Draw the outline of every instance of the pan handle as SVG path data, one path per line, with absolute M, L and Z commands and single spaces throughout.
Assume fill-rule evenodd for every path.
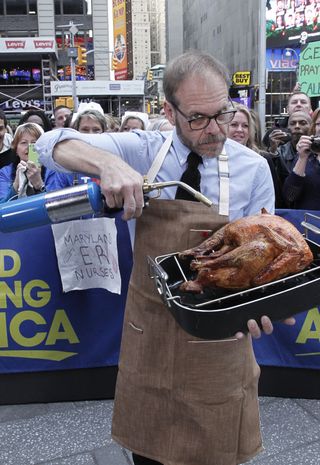
M 304 221 L 301 222 L 301 227 L 302 225 L 305 229 L 305 235 L 308 239 L 308 231 L 310 231 L 318 235 L 320 234 L 320 228 L 310 222 L 311 219 L 313 219 L 319 222 L 320 218 L 319 216 L 308 212 L 306 212 Z
M 147 256 L 148 267 L 149 271 L 149 277 L 155 281 L 156 288 L 161 298 L 166 305 L 170 307 L 170 302 L 168 298 L 167 288 L 167 284 L 168 276 L 161 266 L 154 261 L 154 259 L 149 256 Z

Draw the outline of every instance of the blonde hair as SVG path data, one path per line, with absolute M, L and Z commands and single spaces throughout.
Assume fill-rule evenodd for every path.
M 44 131 L 42 127 L 36 123 L 26 123 L 19 125 L 16 129 L 11 145 L 15 152 L 17 149 L 17 147 L 24 134 L 29 134 L 37 139 L 43 134 L 44 134 Z
M 246 144 L 247 147 L 259 153 L 259 149 L 255 141 L 255 131 L 256 133 L 254 121 L 251 115 L 249 108 L 242 104 L 235 102 L 233 102 L 235 107 L 237 111 L 242 113 L 247 117 L 248 125 L 248 129 L 249 135 L 248 140 Z

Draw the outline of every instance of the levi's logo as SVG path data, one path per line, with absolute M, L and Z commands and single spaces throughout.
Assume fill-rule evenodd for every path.
M 33 40 L 35 48 L 53 48 L 53 40 Z
M 16 49 L 20 48 L 24 49 L 25 47 L 25 43 L 27 43 L 23 40 L 6 40 L 5 43 L 6 43 L 6 47 L 7 49 L 11 48 Z

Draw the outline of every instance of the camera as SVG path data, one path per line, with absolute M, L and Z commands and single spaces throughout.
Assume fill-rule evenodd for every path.
M 311 136 L 312 141 L 311 148 L 310 146 L 311 151 L 318 153 L 320 152 L 320 136 Z
M 290 141 L 291 141 L 292 137 L 291 133 L 287 132 L 286 132 L 282 138 L 281 140 L 281 144 L 284 144 Z

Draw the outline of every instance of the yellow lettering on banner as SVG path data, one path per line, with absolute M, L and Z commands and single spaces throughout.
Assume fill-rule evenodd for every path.
M 47 339 L 45 345 L 54 345 L 58 339 L 68 340 L 70 344 L 78 343 L 80 342 L 77 336 L 65 311 L 63 310 L 57 310 L 53 319 L 51 327 L 49 331 Z M 64 330 L 59 332 L 60 327 Z
M 31 310 L 22 311 L 13 316 L 9 325 L 7 323 L 8 315 L 4 312 L 0 312 L 0 348 L 9 348 L 8 335 L 19 345 L 22 347 L 36 347 L 45 341 L 45 345 L 55 345 L 58 340 L 66 340 L 71 344 L 75 344 L 80 342 L 65 311 L 61 309 L 55 312 L 49 331 L 39 331 L 35 330 L 33 335 L 27 337 L 22 334 L 21 327 L 25 322 L 32 322 L 36 326 L 48 326 L 49 324 L 41 314 Z
M 39 308 L 43 307 L 49 303 L 51 296 L 51 292 L 49 287 L 47 283 L 42 280 L 32 280 L 25 284 L 23 290 L 21 281 L 14 281 L 14 290 L 12 290 L 6 282 L 0 280 L 0 309 L 8 309 L 8 299 L 17 308 L 23 308 L 23 299 L 31 307 L 35 308 Z M 35 291 L 36 288 L 40 288 L 40 290 Z M 33 290 L 34 294 L 32 295 Z
M 22 285 L 21 281 L 14 281 L 14 291 L 12 291 L 7 283 L 1 280 L 0 285 L 0 308 L 2 309 L 6 309 L 8 308 L 8 304 L 7 300 L 9 299 L 16 308 L 22 308 L 23 304 L 22 299 Z
M 4 348 L 3 347 L 7 348 L 8 346 L 8 338 L 6 328 L 6 313 L 0 313 L 0 348 Z
M 34 308 L 39 308 L 43 307 L 49 303 L 51 296 L 51 292 L 49 287 L 47 283 L 41 280 L 30 280 L 25 286 L 23 292 L 23 296 L 26 303 L 30 306 Z M 42 291 L 37 291 L 36 293 L 37 299 L 34 299 L 31 295 L 31 291 L 37 287 L 44 290 Z
M 0 252 L 0 277 L 12 277 L 16 275 L 20 270 L 21 266 L 21 262 L 20 257 L 16 251 L 8 249 L 1 249 Z M 8 257 L 12 259 L 12 267 L 6 270 L 5 267 L 5 257 Z
M 13 340 L 18 344 L 23 347 L 32 347 L 36 346 L 40 344 L 45 340 L 46 336 L 46 332 L 37 332 L 34 336 L 30 337 L 26 337 L 21 334 L 20 328 L 23 323 L 28 320 L 33 322 L 37 325 L 45 325 L 46 323 L 45 319 L 40 314 L 33 311 L 22 311 L 14 316 L 11 321 L 10 326 L 10 334 Z
M 320 343 L 320 314 L 319 309 L 316 307 L 310 310 L 309 310 L 306 316 L 304 323 L 296 340 L 296 343 L 305 344 L 309 339 L 318 340 Z

